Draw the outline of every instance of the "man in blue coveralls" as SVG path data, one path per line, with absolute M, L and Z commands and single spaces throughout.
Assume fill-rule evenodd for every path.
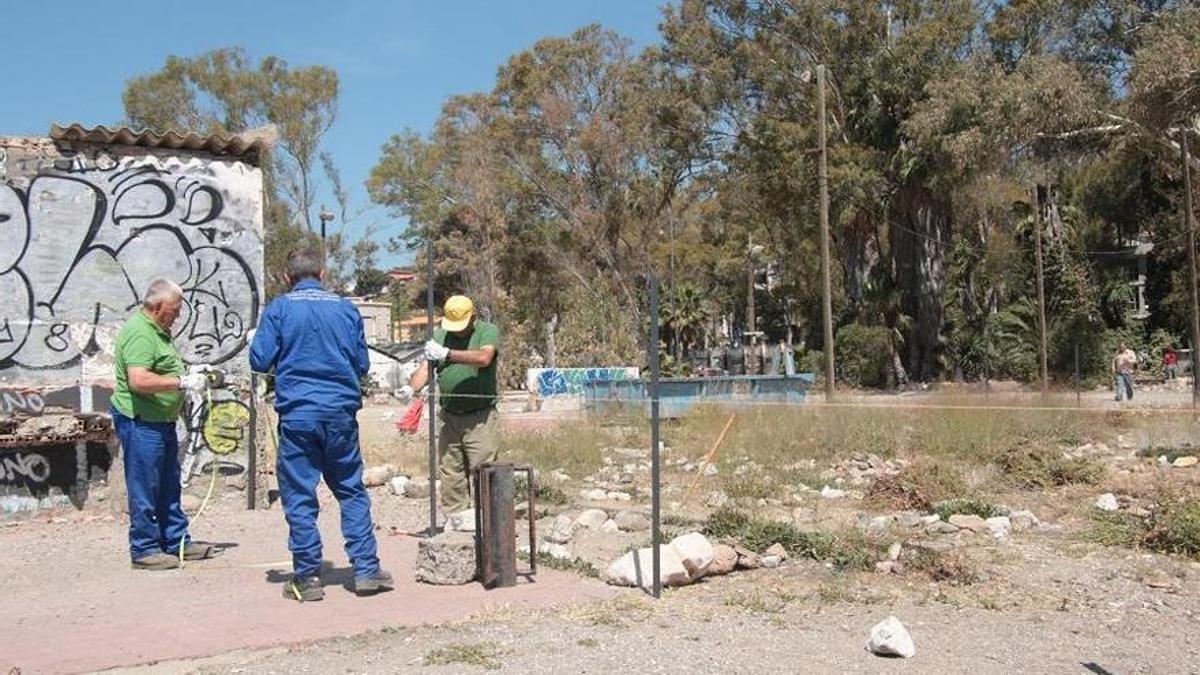
M 277 469 L 281 500 L 290 531 L 289 548 L 293 555 L 293 578 L 284 586 L 283 597 L 305 602 L 324 598 L 321 580 L 322 552 L 317 520 L 319 505 L 315 487 L 322 476 L 339 502 L 345 548 L 354 570 L 354 592 L 362 596 L 392 589 L 392 576 L 380 569 L 368 495 L 362 480 L 363 468 L 356 415 L 361 406 L 360 378 L 368 372 L 369 360 L 362 317 L 350 302 L 322 288 L 322 259 L 318 252 L 305 248 L 290 254 L 286 269 L 291 291 L 269 303 L 251 343 L 250 362 L 253 371 L 264 373 L 275 370 L 276 410 L 279 416 L 279 443 Z

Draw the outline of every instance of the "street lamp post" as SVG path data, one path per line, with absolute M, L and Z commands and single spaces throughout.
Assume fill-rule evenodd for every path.
M 327 265 L 326 234 L 327 224 L 333 221 L 335 217 L 323 204 L 319 214 L 319 218 L 321 225 L 321 241 L 322 269 Z

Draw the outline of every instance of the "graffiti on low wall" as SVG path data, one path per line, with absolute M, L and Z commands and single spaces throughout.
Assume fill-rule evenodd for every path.
M 0 450 L 0 515 L 43 508 L 54 505 L 69 503 L 80 506 L 85 502 L 91 485 L 96 481 L 106 478 L 113 462 L 111 451 L 107 443 L 96 441 L 80 441 L 75 443 L 62 443 L 10 450 Z
M 582 396 L 584 384 L 592 382 L 612 382 L 638 379 L 641 373 L 637 367 L 597 367 L 595 368 L 535 368 L 527 370 L 527 389 L 541 398 L 550 398 L 558 396 Z

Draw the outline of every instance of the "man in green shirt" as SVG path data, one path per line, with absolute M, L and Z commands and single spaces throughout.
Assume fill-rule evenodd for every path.
M 171 341 L 170 329 L 179 315 L 183 296 L 180 286 L 168 280 L 158 279 L 151 283 L 144 297 L 143 307 L 126 322 L 115 340 L 115 388 L 111 400 L 113 425 L 122 446 L 130 522 L 129 536 L 132 565 L 135 569 L 163 570 L 178 567 L 180 557 L 188 560 L 208 558 L 212 551 L 211 546 L 189 541 L 187 518 L 181 507 L 180 467 L 175 423 L 185 394 L 201 395 L 209 383 L 204 371 L 187 372 L 183 362 Z
M 468 481 L 475 466 L 496 459 L 498 452 L 495 406 L 498 397 L 497 368 L 499 333 L 496 325 L 475 317 L 473 304 L 468 297 L 454 295 L 446 301 L 440 327 L 425 347 L 426 362 L 415 371 L 405 392 L 420 391 L 429 379 L 428 364 L 433 362 L 437 372 L 441 399 L 440 426 L 438 441 L 440 457 L 441 503 L 446 514 L 453 515 L 472 507 Z

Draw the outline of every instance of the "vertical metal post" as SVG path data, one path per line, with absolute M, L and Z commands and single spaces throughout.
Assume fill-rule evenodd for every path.
M 1182 132 L 1181 145 L 1185 201 L 1184 206 L 1185 214 L 1184 219 L 1185 227 L 1188 233 L 1188 253 L 1190 284 L 1192 343 L 1192 351 L 1191 355 L 1193 379 L 1192 398 L 1192 407 L 1196 408 L 1200 399 L 1200 379 L 1197 378 L 1198 362 L 1200 355 L 1200 301 L 1197 297 L 1198 291 L 1195 230 L 1189 148 L 1189 130 L 1185 127 Z
M 661 572 L 660 547 L 661 543 L 660 480 L 659 380 L 660 376 L 659 344 L 659 283 L 657 275 L 651 274 L 650 279 L 650 311 L 649 362 L 651 371 L 650 384 L 651 465 L 651 495 L 653 595 L 657 598 L 661 596 Z
M 1040 386 L 1043 395 L 1047 393 L 1048 387 L 1047 341 L 1046 337 L 1047 331 L 1045 311 L 1043 266 L 1041 210 L 1037 184 L 1031 189 L 1031 202 L 1033 210 L 1033 224 L 1035 235 L 1036 278 L 1037 288 L 1039 340 Z
M 247 510 L 256 510 L 257 478 L 257 457 L 258 453 L 257 444 L 257 388 L 258 378 L 257 374 L 251 373 L 250 380 L 249 407 L 249 439 L 247 451 Z
M 754 294 L 755 286 L 755 267 L 753 237 L 752 233 L 748 235 L 747 256 L 747 338 L 744 346 L 746 354 L 747 370 L 748 375 L 757 374 L 757 365 L 755 359 L 755 352 L 753 348 L 757 341 L 756 310 Z
M 438 465 L 436 432 L 437 382 L 437 372 L 434 362 L 428 361 L 427 365 L 429 376 L 428 382 L 429 392 L 427 399 L 429 426 L 428 432 L 429 438 L 428 454 L 429 476 L 429 536 L 434 536 L 437 532 L 437 517 L 438 491 L 437 487 Z M 432 341 L 434 328 L 434 281 L 435 275 L 432 231 L 427 241 L 427 313 L 427 339 Z
M 819 101 L 818 112 L 819 148 L 820 148 L 818 172 L 819 180 L 822 292 L 823 294 L 822 305 L 825 351 L 825 398 L 827 402 L 833 399 L 835 390 L 834 369 L 834 338 L 832 326 L 832 304 L 828 180 L 827 167 L 826 112 L 826 73 L 824 65 L 818 65 L 816 69 Z

